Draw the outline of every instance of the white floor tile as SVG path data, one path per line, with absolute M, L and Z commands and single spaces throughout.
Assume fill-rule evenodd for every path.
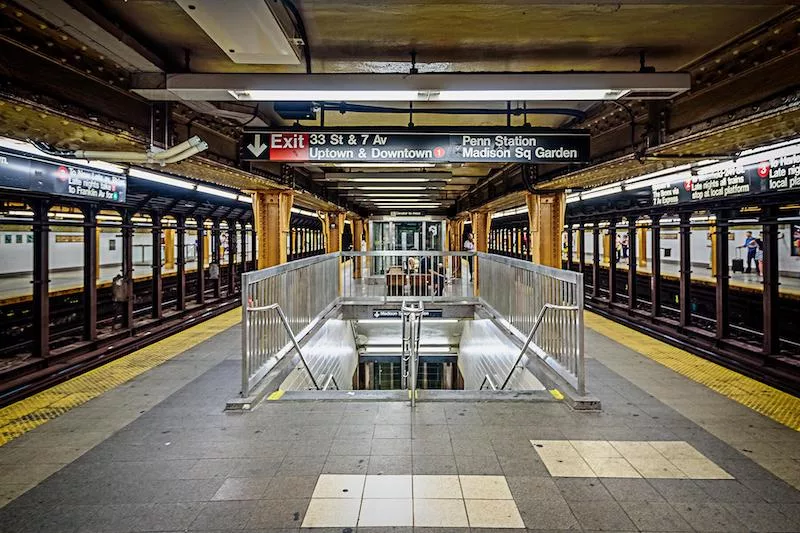
M 361 510 L 358 521 L 358 527 L 382 527 L 405 526 L 413 526 L 413 508 L 411 499 L 368 499 L 364 498 L 361 503 Z
M 632 466 L 645 478 L 676 479 L 682 479 L 687 477 L 682 471 L 664 457 L 660 455 L 656 457 L 652 456 L 641 456 L 625 457 Z
M 420 499 L 414 498 L 414 527 L 469 527 L 464 501 L 461 499 Z
M 413 475 L 413 497 L 423 499 L 462 499 L 462 493 L 458 475 Z
M 702 459 L 682 458 L 678 458 L 670 459 L 670 462 L 683 472 L 689 479 L 733 479 L 733 477 L 720 467 L 708 459 L 704 457 Z
M 494 500 L 508 500 L 513 499 L 509 488 L 504 476 L 463 475 L 459 477 L 464 498 L 469 499 Z
M 367 475 L 363 496 L 366 499 L 386 498 L 399 499 L 412 499 L 412 475 Z
M 591 457 L 598 458 L 618 458 L 623 456 L 607 441 L 597 440 L 574 440 L 569 442 L 578 452 L 582 457 L 587 458 Z
M 365 475 L 334 475 L 324 474 L 319 476 L 312 498 L 334 498 L 361 499 L 362 497 L 365 480 Z
M 518 510 L 513 500 L 465 500 L 470 528 L 523 528 L 525 527 Z
M 658 451 L 647 442 L 641 441 L 610 441 L 610 443 L 624 458 L 636 457 L 645 458 L 652 457 L 656 458 L 663 457 Z
M 531 441 L 534 449 L 542 460 L 551 475 L 555 477 L 594 477 L 594 473 L 578 452 L 569 441 Z
M 655 441 L 648 443 L 665 457 L 670 460 L 675 459 L 706 459 L 704 455 L 698 451 L 688 443 L 684 441 L 664 441 L 662 442 Z
M 358 521 L 361 504 L 361 500 L 357 499 L 334 499 L 312 498 L 306 513 L 301 527 L 307 528 L 326 527 L 355 527 Z
M 597 477 L 610 478 L 641 478 L 640 474 L 628 461 L 621 457 L 587 457 L 585 460 Z

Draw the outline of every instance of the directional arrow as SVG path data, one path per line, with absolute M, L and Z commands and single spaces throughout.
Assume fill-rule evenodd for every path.
M 261 134 L 254 134 L 254 143 L 247 145 L 247 148 L 253 153 L 255 157 L 259 157 L 269 146 L 261 143 Z

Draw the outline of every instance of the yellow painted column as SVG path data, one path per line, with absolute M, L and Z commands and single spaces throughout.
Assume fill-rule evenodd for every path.
M 360 252 L 362 239 L 365 238 L 364 231 L 364 221 L 359 218 L 352 221 L 353 233 L 353 248 L 355 252 Z M 359 279 L 362 277 L 362 258 L 358 256 L 354 258 L 353 265 L 354 270 L 353 275 L 354 278 Z
M 560 192 L 555 193 L 526 193 L 526 204 L 528 209 L 529 227 L 529 237 L 532 262 L 556 268 L 561 268 L 561 256 L 562 230 L 564 223 L 565 195 Z
M 610 264 L 610 256 L 612 248 L 611 238 L 610 234 L 607 229 L 603 230 L 603 254 L 602 259 L 605 264 Z
M 164 259 L 165 263 L 163 268 L 168 271 L 175 269 L 175 228 L 166 228 L 164 231 L 165 255 Z
M 491 214 L 487 211 L 480 211 L 471 213 L 471 230 L 473 234 L 475 249 L 476 252 L 488 252 L 488 239 L 491 221 Z M 479 261 L 476 256 L 473 260 L 473 265 L 472 278 L 474 295 L 479 296 Z
M 327 213 L 327 224 L 324 230 L 326 234 L 326 252 L 331 253 L 341 251 L 342 243 L 342 232 L 344 228 L 345 214 L 344 212 Z
M 648 251 L 647 238 L 647 233 L 649 228 L 645 226 L 641 226 L 637 228 L 637 242 L 638 252 L 637 250 L 638 266 L 641 267 L 647 267 L 647 255 Z
M 716 276 L 717 270 L 717 260 L 716 262 L 718 241 L 717 236 L 716 226 L 713 225 L 708 228 L 707 238 L 710 238 L 711 243 L 710 254 L 711 276 Z
M 212 250 L 211 252 L 211 227 L 204 227 L 204 251 L 203 264 L 205 267 L 209 267 Z
M 285 263 L 287 259 L 287 243 L 289 238 L 291 209 L 293 201 L 293 192 L 284 190 L 269 190 L 267 191 L 255 191 L 253 195 L 254 225 L 256 232 L 258 254 L 257 261 L 259 269 L 270 267 Z

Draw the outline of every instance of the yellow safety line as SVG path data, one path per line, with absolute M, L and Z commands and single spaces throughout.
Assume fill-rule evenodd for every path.
M 238 323 L 241 318 L 241 309 L 234 309 L 134 352 L 4 408 L 0 410 L 0 446 L 98 396 L 175 357 Z
M 779 390 L 719 365 L 689 353 L 595 314 L 587 312 L 585 316 L 585 324 L 593 330 L 642 355 L 753 410 L 795 430 L 800 431 L 800 398 Z

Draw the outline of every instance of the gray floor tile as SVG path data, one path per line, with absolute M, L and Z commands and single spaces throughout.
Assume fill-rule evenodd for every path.
M 285 500 L 271 500 L 259 502 L 258 508 L 252 513 L 249 520 L 246 525 L 247 529 L 255 529 L 259 530 L 270 529 L 299 528 L 309 504 L 309 499 L 287 499 Z
M 714 500 L 723 503 L 736 503 L 740 502 L 744 503 L 759 502 L 765 501 L 758 493 L 744 485 L 739 480 L 695 480 L 696 484 L 713 497 Z
M 318 476 L 276 476 L 271 478 L 265 491 L 262 496 L 263 499 L 277 500 L 290 499 L 303 499 L 310 498 L 317 483 Z
M 371 448 L 371 439 L 367 438 L 341 438 L 334 440 L 329 453 L 331 455 L 369 455 Z
M 412 436 L 412 426 L 409 424 L 398 425 L 400 424 L 379 424 L 374 426 L 374 433 L 370 436 L 377 439 L 392 438 L 410 439 Z
M 724 504 L 712 502 L 698 502 L 696 503 L 673 503 L 672 506 L 695 530 L 707 532 L 739 532 L 749 530 L 746 526 L 725 508 Z
M 620 502 L 620 504 L 628 516 L 640 531 L 693 531 L 692 527 L 683 519 L 681 515 L 666 502 L 632 501 Z
M 386 438 L 382 439 L 372 439 L 371 454 L 374 455 L 412 455 L 412 443 L 411 439 Z
M 580 524 L 567 503 L 562 499 L 554 499 L 547 501 L 517 501 L 517 506 L 526 528 L 530 530 L 580 530 Z
M 282 461 L 278 461 L 262 459 L 242 459 L 235 462 L 235 466 L 223 477 L 247 477 L 266 478 L 271 477 L 277 473 Z
M 579 501 L 567 502 L 570 508 L 582 527 L 586 530 L 603 531 L 637 531 L 637 529 L 618 504 L 612 500 L 607 501 Z
M 454 475 L 458 473 L 455 458 L 452 454 L 450 455 L 419 455 L 413 457 L 413 474 L 420 475 Z
M 765 532 L 793 532 L 797 531 L 795 523 L 782 513 L 780 509 L 777 505 L 766 503 L 740 503 L 734 503 L 724 504 L 728 511 L 746 526 L 750 531 Z
M 431 439 L 412 439 L 412 455 L 416 456 L 425 455 L 449 455 L 454 453 L 448 436 L 447 438 Z
M 515 476 L 506 478 L 514 500 L 518 502 L 524 501 L 541 503 L 551 501 L 565 501 L 560 491 L 553 478 L 549 477 L 523 476 Z
M 456 455 L 455 457 L 459 475 L 502 475 L 503 471 L 498 460 L 495 456 L 479 455 L 475 456 L 461 455 Z
M 148 508 L 148 512 L 138 516 L 133 526 L 132 531 L 185 531 L 197 517 L 203 508 L 205 504 L 197 502 L 190 503 L 158 503 Z
M 740 482 L 751 490 L 757 493 L 765 500 L 770 503 L 800 503 L 800 492 L 786 482 L 773 478 L 767 479 L 741 479 Z
M 149 514 L 153 507 L 152 505 L 122 504 L 123 505 L 92 506 L 94 511 L 77 530 L 80 533 L 101 533 L 109 531 L 132 531 L 143 518 Z M 202 508 L 203 504 L 196 504 Z
M 325 463 L 326 459 L 326 455 L 318 456 L 304 456 L 292 455 L 285 458 L 275 475 L 276 476 L 301 476 L 316 475 L 320 474 Z
M 605 478 L 600 480 L 615 500 L 619 502 L 627 501 L 631 502 L 636 501 L 661 502 L 665 501 L 664 497 L 650 484 L 648 480 L 642 479 Z
M 491 444 L 491 442 L 486 439 L 478 439 L 468 438 L 454 437 L 450 439 L 454 454 L 473 455 L 495 455 L 495 452 Z
M 369 455 L 332 455 L 327 458 L 322 470 L 322 474 L 366 474 L 369 463 Z
M 613 501 L 612 496 L 598 478 L 556 478 L 555 482 L 565 500 L 569 502 L 576 501 Z
M 705 491 L 692 480 L 682 479 L 651 479 L 647 481 L 670 503 L 687 502 L 687 503 L 708 502 L 714 501 L 713 497 Z
M 153 488 L 154 490 L 153 501 L 157 503 L 166 503 L 187 502 L 210 501 L 224 483 L 223 478 L 213 478 L 211 479 L 181 480 L 169 480 L 154 482 Z
M 370 458 L 367 473 L 373 475 L 407 475 L 412 474 L 412 455 L 406 455 L 397 456 L 391 455 L 372 455 Z
M 193 522 L 189 525 L 189 531 L 238 530 L 244 529 L 253 514 L 260 508 L 261 502 L 251 501 L 221 501 L 217 502 L 210 502 L 205 505 Z

